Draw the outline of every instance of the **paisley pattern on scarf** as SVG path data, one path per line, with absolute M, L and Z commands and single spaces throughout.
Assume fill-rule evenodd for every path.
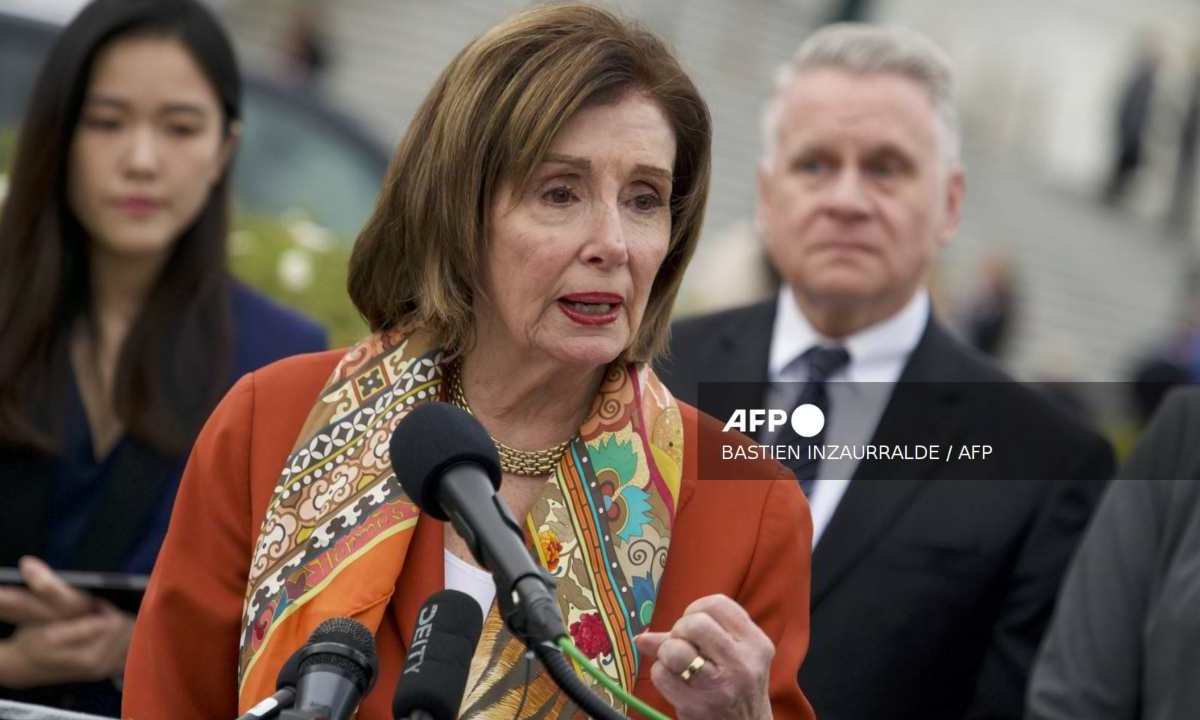
M 418 403 L 441 400 L 444 354 L 419 333 L 375 333 L 346 352 L 310 414 L 276 486 L 256 542 L 245 599 L 239 659 L 240 705 L 244 709 L 274 690 L 275 672 L 318 624 L 329 617 L 351 616 L 376 631 L 403 565 L 420 511 L 405 495 L 391 466 L 387 445 L 393 430 Z M 684 438 L 677 404 L 647 366 L 610 366 L 580 432 L 525 520 L 527 542 L 555 580 L 559 604 L 574 643 L 622 687 L 633 688 L 639 662 L 632 638 L 648 626 L 664 570 L 679 494 Z M 524 647 L 505 628 L 494 605 L 472 663 L 462 717 L 514 717 L 525 683 Z M 574 708 L 534 662 L 523 717 L 570 716 Z M 609 693 L 584 676 L 603 697 Z

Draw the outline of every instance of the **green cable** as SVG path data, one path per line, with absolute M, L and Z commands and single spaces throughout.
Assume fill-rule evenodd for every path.
M 672 720 L 667 716 L 661 713 L 629 693 L 597 667 L 576 647 L 569 636 L 563 635 L 558 638 L 556 642 L 560 650 L 570 657 L 588 673 L 626 704 L 632 707 L 644 716 L 653 720 Z

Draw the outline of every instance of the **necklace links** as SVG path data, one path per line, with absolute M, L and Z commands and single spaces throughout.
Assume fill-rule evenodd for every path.
M 553 474 L 561 458 L 571 442 L 571 438 L 546 449 L 538 450 L 523 450 L 512 447 L 498 440 L 488 433 L 499 454 L 501 470 L 506 473 L 526 477 L 539 477 Z M 462 363 L 457 363 L 449 371 L 450 401 L 473 416 L 474 414 L 467 401 L 462 383 Z

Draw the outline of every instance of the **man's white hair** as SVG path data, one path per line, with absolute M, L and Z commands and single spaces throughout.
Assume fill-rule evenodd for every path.
M 891 74 L 914 81 L 928 96 L 942 127 L 941 147 L 946 165 L 956 165 L 961 159 L 961 135 L 955 100 L 954 78 L 949 59 L 945 52 L 922 34 L 906 28 L 858 23 L 837 23 L 825 27 L 812 34 L 797 50 L 791 59 L 777 70 L 773 95 L 768 101 L 762 115 L 763 150 L 762 162 L 765 167 L 772 162 L 776 150 L 783 107 L 783 95 L 798 75 L 810 70 L 831 69 L 858 75 Z

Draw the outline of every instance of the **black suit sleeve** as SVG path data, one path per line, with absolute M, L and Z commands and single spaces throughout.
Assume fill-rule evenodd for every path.
M 1178 394 L 1168 401 L 1109 489 L 1071 567 L 1030 683 L 1027 717 L 1031 720 L 1134 720 L 1141 716 L 1142 634 L 1155 571 L 1164 517 L 1168 511 L 1170 486 L 1178 474 L 1178 460 L 1195 428 L 1189 430 L 1187 397 Z M 1200 395 L 1191 395 L 1191 408 L 1200 405 Z
M 1105 485 L 1114 472 L 1114 459 L 1109 443 L 1089 432 L 1085 440 L 1077 445 L 1080 450 L 1058 466 L 1064 470 L 1041 482 L 1044 490 L 1038 513 L 1017 555 L 1004 587 L 998 590 L 1003 596 L 991 639 L 978 675 L 973 699 L 965 718 L 969 720 L 1018 720 L 1022 716 L 1026 687 L 1040 641 L 1051 617 L 1062 578 Z

